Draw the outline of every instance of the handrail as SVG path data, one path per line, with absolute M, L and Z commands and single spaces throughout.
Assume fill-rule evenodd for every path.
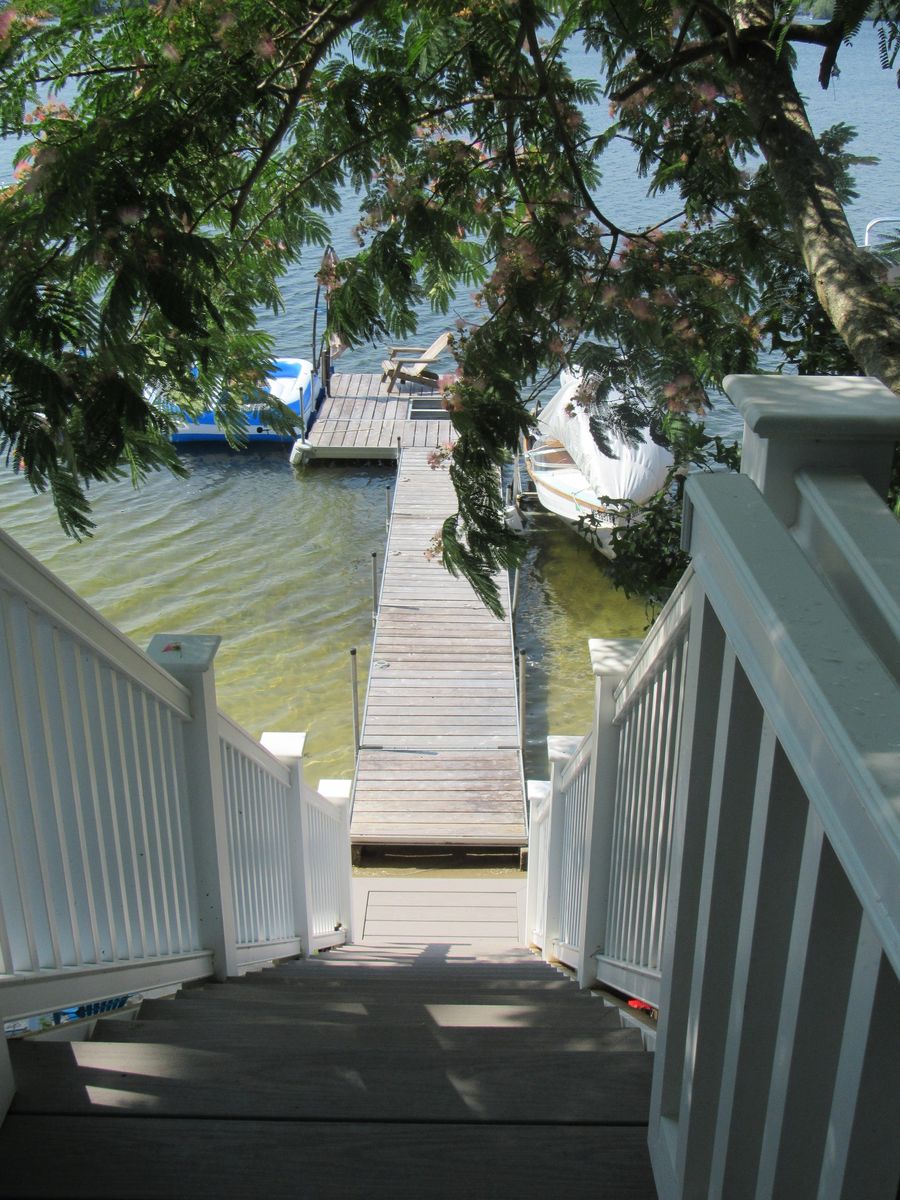
M 900 789 L 900 688 L 851 622 L 796 543 L 746 476 L 716 475 L 688 483 L 695 512 L 694 569 L 814 808 L 896 971 L 900 971 L 900 836 L 895 805 Z
M 656 669 L 660 657 L 675 638 L 681 634 L 690 617 L 690 611 L 693 600 L 693 569 L 689 565 L 643 641 L 616 691 L 617 721 L 629 706 L 635 694 L 641 687 L 648 672 Z
M 876 226 L 884 223 L 900 225 L 900 216 L 895 217 L 877 218 L 868 222 L 865 228 L 864 235 L 864 247 L 870 248 L 870 233 Z
M 222 739 L 273 777 L 285 787 L 290 785 L 290 773 L 287 767 L 271 753 L 245 729 L 220 709 L 218 713 L 219 731 Z
M 562 767 L 559 778 L 559 788 L 564 791 L 568 788 L 574 778 L 583 768 L 586 762 L 592 756 L 595 739 L 595 734 L 592 727 L 582 738 L 575 749 Z
M 107 664 L 125 672 L 159 700 L 165 703 L 184 719 L 191 715 L 187 690 L 154 662 L 128 638 L 2 530 L 0 530 L 0 577 L 33 608 L 41 612 L 103 658 Z
M 693 562 L 627 671 L 621 644 L 598 641 L 591 646 L 597 684 L 593 754 L 583 739 L 556 756 L 549 806 L 536 827 L 543 895 L 528 902 L 547 917 L 543 952 L 576 961 L 583 986 L 585 954 L 592 959 L 593 979 L 653 1004 L 659 1012 L 648 1138 L 657 1189 L 664 1200 L 704 1195 L 816 1195 L 825 1200 L 856 1194 L 893 1200 L 900 1160 L 894 1132 L 898 1087 L 896 1014 L 900 947 L 900 529 L 883 504 L 883 490 L 900 424 L 900 402 L 874 379 L 730 377 L 724 384 L 746 421 L 741 475 L 697 474 L 688 480 L 686 525 Z M 564 883 L 579 807 L 585 762 L 591 763 L 580 894 Z M 558 932 L 577 915 L 578 943 L 570 948 Z

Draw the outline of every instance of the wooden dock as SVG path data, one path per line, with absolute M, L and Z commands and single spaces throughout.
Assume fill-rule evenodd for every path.
M 417 385 L 404 384 L 389 394 L 379 374 L 347 373 L 332 374 L 328 394 L 323 400 L 307 439 L 311 448 L 309 455 L 312 460 L 397 458 L 399 440 L 401 447 L 435 448 L 452 435 L 452 429 L 448 414 L 442 409 L 439 391 Z
M 455 511 L 456 501 L 447 469 L 430 467 L 427 448 L 406 448 L 400 458 L 353 794 L 351 838 L 354 845 L 433 845 L 522 847 L 527 841 L 514 657 L 507 578 L 497 579 L 507 615 L 502 622 L 490 614 L 465 580 L 452 578 L 438 559 L 428 560 L 425 552 L 445 517 Z

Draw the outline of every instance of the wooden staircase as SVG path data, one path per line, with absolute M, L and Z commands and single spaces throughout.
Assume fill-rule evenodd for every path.
M 145 1001 L 136 1022 L 100 1021 L 88 1043 L 18 1042 L 12 1048 L 18 1092 L 0 1135 L 0 1197 L 266 1197 L 460 1198 L 546 1197 L 563 1188 L 569 1196 L 624 1200 L 655 1197 L 646 1144 L 651 1062 L 636 1031 L 620 1028 L 618 1013 L 524 950 L 477 949 L 471 945 L 363 943 L 228 981 L 192 987 L 171 998 Z

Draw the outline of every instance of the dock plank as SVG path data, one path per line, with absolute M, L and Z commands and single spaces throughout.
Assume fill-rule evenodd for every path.
M 447 470 L 430 468 L 425 445 L 403 450 L 395 492 L 353 796 L 350 837 L 355 844 L 526 845 L 526 834 L 515 673 L 510 622 L 497 620 L 481 604 L 466 581 L 451 577 L 439 562 L 427 559 L 424 552 L 445 517 L 455 509 L 455 497 Z M 506 578 L 498 581 L 508 611 Z
M 452 436 L 452 427 L 448 415 L 441 412 L 439 391 L 408 384 L 402 391 L 387 392 L 387 385 L 378 374 L 339 372 L 332 375 L 328 395 L 324 398 L 308 436 L 311 458 L 319 460 L 397 458 L 397 438 L 403 446 L 432 450 Z

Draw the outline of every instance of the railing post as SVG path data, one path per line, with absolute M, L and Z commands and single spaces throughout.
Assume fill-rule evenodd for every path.
M 346 942 L 352 941 L 354 924 L 350 830 L 351 800 L 352 781 L 347 779 L 321 779 L 318 783 L 317 790 L 320 795 L 331 801 L 334 806 L 340 809 L 342 818 L 343 842 L 346 852 L 343 858 L 341 870 L 341 889 L 343 897 L 341 906 Z
M 585 833 L 585 856 L 582 883 L 581 926 L 578 932 L 578 946 L 581 952 L 578 973 L 578 986 L 587 987 L 596 981 L 596 965 L 591 956 L 604 945 L 608 912 L 613 830 L 618 769 L 619 730 L 615 723 L 615 691 L 628 669 L 642 643 L 640 639 L 590 639 L 589 646 L 595 679 L 594 747 L 590 771 Z
M 722 386 L 745 420 L 741 472 L 751 478 L 784 525 L 794 525 L 800 500 L 794 476 L 798 471 L 815 467 L 832 467 L 861 474 L 882 497 L 889 483 L 894 444 L 900 434 L 900 399 L 876 379 L 864 377 L 766 376 L 728 375 Z
M 562 862 L 565 820 L 565 807 L 560 785 L 560 779 L 567 763 L 577 749 L 582 739 L 577 735 L 548 736 L 547 742 L 550 765 L 550 809 L 547 832 L 548 843 L 547 856 L 546 913 L 545 920 L 543 956 L 545 961 L 555 960 L 560 937 Z
M 155 635 L 148 646 L 148 655 L 188 689 L 191 695 L 192 720 L 184 725 L 184 756 L 198 902 L 199 930 L 204 947 L 213 951 L 215 977 L 222 980 L 237 974 L 236 927 L 232 888 L 213 660 L 221 641 L 219 636 L 177 636 Z
M 532 945 L 532 936 L 538 924 L 538 912 L 546 907 L 546 889 L 540 886 L 543 881 L 535 836 L 535 813 L 546 801 L 550 792 L 550 782 L 546 780 L 527 780 L 527 791 L 529 822 L 528 866 L 526 889 L 525 924 L 526 944 Z M 546 864 L 546 855 L 542 852 L 540 856 Z M 544 921 L 540 923 L 543 928 Z
M 310 949 L 310 929 L 309 873 L 306 860 L 303 817 L 303 790 L 302 759 L 306 733 L 266 731 L 260 736 L 260 744 L 278 759 L 290 772 L 293 809 L 288 829 L 292 897 L 295 935 L 301 939 L 306 955 Z

